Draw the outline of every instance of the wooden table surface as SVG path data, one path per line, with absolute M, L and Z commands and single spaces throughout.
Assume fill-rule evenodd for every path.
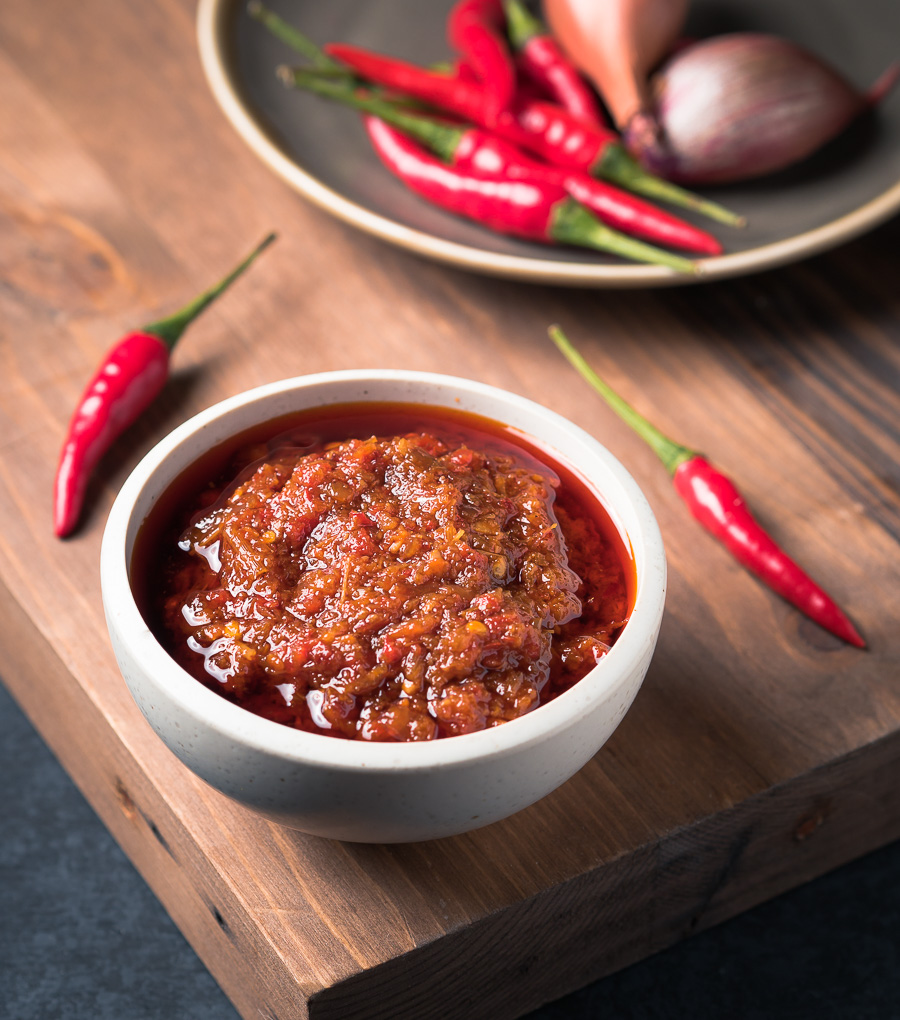
M 245 1017 L 512 1017 L 900 835 L 900 546 L 900 298 L 896 287 L 900 221 L 810 262 L 734 282 L 647 293 L 577 292 L 495 281 L 418 260 L 338 223 L 292 194 L 247 152 L 209 97 L 195 52 L 192 3 L 182 0 L 135 4 L 6 1 L 0 8 L 0 619 L 5 676 L 14 694 Z M 350 367 L 410 368 L 466 375 L 539 400 L 597 435 L 632 471 L 658 515 L 670 562 L 669 600 L 658 651 L 638 700 L 605 749 L 561 790 L 504 823 L 437 843 L 387 847 L 346 845 L 310 837 L 258 820 L 193 778 L 152 735 L 119 678 L 103 624 L 98 577 L 98 545 L 111 500 L 140 455 L 187 416 L 242 388 L 292 375 Z M 871 643 L 866 653 L 843 646 L 757 584 L 690 520 L 654 455 L 581 385 L 544 336 L 553 320 L 564 325 L 592 362 L 659 426 L 727 466 L 776 537 L 847 607 Z M 83 385 L 114 337 L 185 302 L 273 226 L 282 236 L 253 272 L 201 320 L 175 353 L 173 382 L 152 410 L 107 455 L 90 490 L 84 528 L 66 544 L 51 538 L 50 489 L 61 437 Z

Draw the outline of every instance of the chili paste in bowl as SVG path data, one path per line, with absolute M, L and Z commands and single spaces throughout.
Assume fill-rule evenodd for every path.
M 572 474 L 524 439 L 482 418 L 446 409 L 373 403 L 334 407 L 273 424 L 270 439 L 235 442 L 212 481 L 192 470 L 176 486 L 165 524 L 152 519 L 140 540 L 145 612 L 162 644 L 185 670 L 222 696 L 277 723 L 331 736 L 379 741 L 418 741 L 470 733 L 520 717 L 579 681 L 608 652 L 628 618 L 630 561 L 608 516 Z
M 182 425 L 151 450 L 122 487 L 107 523 L 101 557 L 101 586 L 110 635 L 123 678 L 148 722 L 183 763 L 220 791 L 270 818 L 330 838 L 376 842 L 418 841 L 463 832 L 507 816 L 545 795 L 583 766 L 619 724 L 641 685 L 658 637 L 665 595 L 665 560 L 658 528 L 644 497 L 627 472 L 596 440 L 562 417 L 526 399 L 468 380 L 415 372 L 333 372 L 274 383 L 221 402 Z

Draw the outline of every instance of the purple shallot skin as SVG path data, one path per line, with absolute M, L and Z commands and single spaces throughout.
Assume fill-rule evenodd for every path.
M 857 91 L 839 74 L 816 57 L 785 39 L 761 34 L 739 33 L 703 40 L 676 53 L 651 81 L 657 132 L 647 130 L 646 118 L 635 120 L 626 133 L 627 146 L 650 169 L 682 183 L 707 184 L 749 179 L 778 171 L 809 156 L 846 128 L 870 103 L 872 98 Z

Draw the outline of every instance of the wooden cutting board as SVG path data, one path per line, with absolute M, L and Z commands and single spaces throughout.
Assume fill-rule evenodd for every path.
M 900 222 L 814 261 L 745 280 L 656 293 L 570 292 L 480 278 L 419 260 L 337 223 L 288 192 L 244 149 L 207 94 L 194 51 L 191 3 L 179 0 L 146 5 L 10 1 L 0 8 L 0 625 L 4 676 L 19 701 L 245 1018 L 510 1018 L 900 836 L 900 546 L 900 303 L 896 288 Z M 598 436 L 632 470 L 658 515 L 670 558 L 670 595 L 658 651 L 638 700 L 608 745 L 560 791 L 505 822 L 457 838 L 406 846 L 352 846 L 310 837 L 259 820 L 192 777 L 150 732 L 119 676 L 105 634 L 98 580 L 99 539 L 114 493 L 142 454 L 188 415 L 239 389 L 291 375 L 347 367 L 403 367 L 468 375 L 542 401 Z M 868 653 L 841 646 L 755 582 L 692 522 L 653 455 L 582 386 L 544 337 L 549 322 L 560 321 L 602 373 L 664 429 L 726 465 L 777 538 L 850 610 L 871 643 Z M 90 490 L 84 528 L 68 543 L 51 538 L 50 491 L 57 452 L 71 409 L 104 350 L 122 332 L 182 304 L 273 225 L 283 234 L 275 249 L 182 341 L 166 396 L 107 456 Z

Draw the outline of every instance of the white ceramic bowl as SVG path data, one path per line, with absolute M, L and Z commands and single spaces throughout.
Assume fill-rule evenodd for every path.
M 123 486 L 109 516 L 100 556 L 103 599 L 112 644 L 122 673 L 137 704 L 159 736 L 191 770 L 225 794 L 271 818 L 310 833 L 349 841 L 394 842 L 425 840 L 467 831 L 506 817 L 545 796 L 581 768 L 607 740 L 636 696 L 653 654 L 663 614 L 666 569 L 663 545 L 652 511 L 636 483 L 614 457 L 584 431 L 553 412 L 516 395 L 464 379 L 415 372 L 357 371 L 312 375 L 260 387 L 217 404 L 180 426 L 148 453 Z M 523 717 L 484 731 L 423 743 L 383 744 L 335 739 L 286 727 L 253 714 L 215 694 L 179 667 L 152 635 L 137 606 L 129 581 L 129 565 L 137 531 L 161 492 L 206 450 L 261 422 L 307 408 L 364 401 L 411 402 L 467 410 L 526 432 L 576 470 L 596 493 L 633 552 L 636 566 L 636 597 L 632 616 L 610 652 L 589 675 L 565 693 Z

